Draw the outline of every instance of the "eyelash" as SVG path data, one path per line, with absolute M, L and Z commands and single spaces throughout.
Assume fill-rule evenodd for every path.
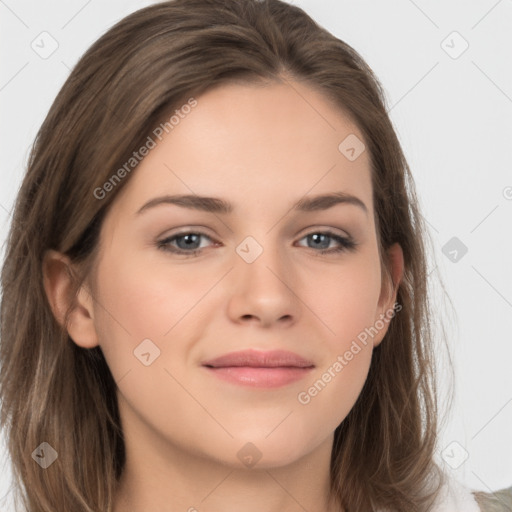
M 336 248 L 326 249 L 316 251 L 314 248 L 308 247 L 321 255 L 330 254 L 335 254 L 347 251 L 354 251 L 358 244 L 351 237 L 342 237 L 330 231 L 314 231 L 303 236 L 301 239 L 315 234 L 326 235 L 340 244 L 340 246 Z M 198 255 L 203 249 L 201 248 L 188 251 L 180 250 L 182 249 L 171 248 L 170 243 L 175 240 L 189 235 L 200 235 L 213 241 L 211 237 L 202 232 L 188 231 L 172 235 L 172 236 L 157 242 L 157 248 L 164 251 L 169 252 L 187 257 L 193 257 Z

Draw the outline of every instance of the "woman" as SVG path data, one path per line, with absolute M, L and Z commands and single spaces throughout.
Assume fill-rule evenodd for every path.
M 386 111 L 380 84 L 355 50 L 316 25 L 302 10 L 277 0 L 178 0 L 147 7 L 121 20 L 89 49 L 67 79 L 39 132 L 16 204 L 3 270 L 1 369 L 2 422 L 26 511 L 137 511 L 213 510 L 406 511 L 479 510 L 475 498 L 434 463 L 437 418 L 424 241 L 426 237 L 409 170 Z

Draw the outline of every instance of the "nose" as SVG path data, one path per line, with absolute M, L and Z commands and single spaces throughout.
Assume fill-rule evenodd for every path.
M 228 307 L 228 314 L 233 322 L 241 324 L 253 324 L 268 328 L 275 325 L 284 327 L 294 325 L 299 320 L 301 302 L 299 298 L 300 292 L 298 283 L 292 267 L 284 261 L 284 257 L 279 255 L 275 247 L 266 246 L 263 251 L 255 260 L 250 263 L 237 255 L 235 267 L 231 273 L 232 285 Z

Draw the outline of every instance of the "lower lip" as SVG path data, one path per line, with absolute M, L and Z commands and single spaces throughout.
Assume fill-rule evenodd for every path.
M 273 388 L 283 386 L 299 380 L 303 378 L 309 374 L 313 367 L 302 368 L 296 367 L 278 367 L 274 368 L 264 367 L 218 367 L 220 368 L 204 367 L 214 375 L 223 380 L 237 384 L 248 386 L 264 388 Z

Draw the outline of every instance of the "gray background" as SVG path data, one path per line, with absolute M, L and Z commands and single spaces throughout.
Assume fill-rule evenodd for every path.
M 512 156 L 512 0 L 459 1 L 421 0 L 342 0 L 296 0 L 292 3 L 303 8 L 319 23 L 355 48 L 375 71 L 386 91 L 389 111 L 415 178 L 421 207 L 429 227 L 434 249 L 430 266 L 436 310 L 435 324 L 444 316 L 455 369 L 456 398 L 440 437 L 437 457 L 454 476 L 469 487 L 488 491 L 512 485 L 512 268 Z M 0 191 L 0 241 L 5 242 L 12 205 L 24 171 L 30 145 L 53 100 L 78 58 L 102 33 L 127 14 L 152 2 L 136 0 L 54 0 L 50 1 L 0 0 L 0 150 L 1 158 Z M 0 452 L 2 471 L 0 497 L 8 492 L 10 476 L 4 447 Z M 435 279 L 439 272 L 455 310 L 452 315 Z M 441 366 L 440 385 L 444 391 L 451 381 Z M 50 56 L 40 54 L 51 49 L 53 43 L 59 46 Z M 0 510 L 11 510 L 7 502 L 0 502 Z M 462 258 L 461 243 L 468 249 Z

